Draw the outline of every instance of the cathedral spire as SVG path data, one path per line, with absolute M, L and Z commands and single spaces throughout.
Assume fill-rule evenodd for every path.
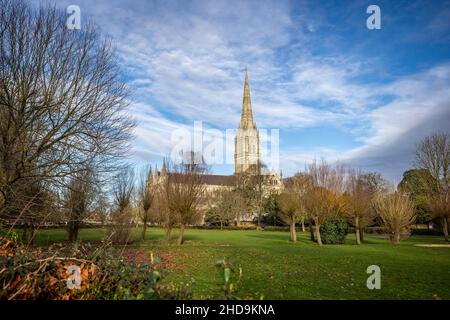
M 243 97 L 242 110 L 240 128 L 244 129 L 248 129 L 250 128 L 255 129 L 256 127 L 253 118 L 251 103 L 249 84 L 247 66 L 245 70 L 245 75 L 244 92 Z
M 153 177 L 152 168 L 150 164 L 147 180 L 147 187 L 150 187 L 153 183 Z

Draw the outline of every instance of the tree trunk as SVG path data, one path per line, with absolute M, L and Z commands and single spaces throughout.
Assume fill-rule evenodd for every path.
M 395 244 L 398 244 L 400 241 L 400 232 L 394 232 L 393 239 L 393 241 L 391 241 Z
M 398 244 L 400 241 L 400 230 L 394 230 L 392 235 L 391 236 L 391 242 L 394 244 Z
M 317 242 L 321 247 L 322 243 L 320 232 L 320 224 L 318 222 L 318 217 L 316 220 L 316 234 Z
M 261 228 L 261 213 L 259 209 L 257 210 L 259 210 L 257 220 L 257 226 L 258 226 L 257 230 L 260 230 Z
M 223 223 L 224 222 L 220 221 L 220 230 L 224 229 L 223 228 Z
M 76 242 L 78 238 L 78 233 L 82 219 L 83 213 L 82 211 L 76 209 L 72 209 L 70 215 L 70 220 L 68 224 L 69 242 Z
M 144 212 L 145 216 L 143 220 L 143 225 L 142 236 L 142 240 L 145 240 L 146 238 L 147 221 L 146 216 L 147 218 L 147 213 L 145 213 Z
M 315 241 L 314 230 L 312 225 L 312 221 L 310 218 L 309 225 L 310 235 L 310 239 L 311 241 Z
M 356 217 L 355 221 L 355 225 L 356 241 L 359 246 L 361 244 L 360 231 L 359 221 L 359 217 Z
M 166 227 L 165 235 L 166 241 L 170 241 L 171 239 L 171 234 L 172 228 L 170 227 Z
M 290 225 L 290 239 L 292 242 L 296 242 L 297 238 L 296 236 L 295 221 L 293 218 Z
M 364 228 L 359 227 L 361 228 L 359 228 L 360 239 L 361 243 L 364 242 Z
M 445 217 L 442 218 L 443 232 L 445 241 L 448 241 L 448 225 L 447 218 Z
M 22 239 L 24 243 L 31 244 L 33 243 L 35 230 L 34 225 L 33 223 L 29 224 L 27 224 L 29 223 L 25 224 L 22 236 Z
M 70 221 L 68 225 L 68 237 L 69 242 L 76 242 L 78 238 L 79 224 L 75 221 Z
M 301 220 L 301 224 L 302 232 L 305 232 L 305 221 L 304 220 L 306 219 L 302 218 Z
M 183 239 L 184 231 L 185 227 L 183 223 L 182 225 L 181 223 L 180 228 L 177 241 L 177 245 L 181 245 L 183 243 Z

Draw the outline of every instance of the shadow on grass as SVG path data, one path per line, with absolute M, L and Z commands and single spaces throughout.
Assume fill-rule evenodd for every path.
M 288 232 L 281 232 L 277 233 L 273 232 L 266 232 L 262 231 L 259 233 L 255 233 L 247 234 L 246 236 L 251 238 L 255 238 L 262 239 L 269 241 L 273 241 L 289 243 L 294 243 L 290 241 L 290 236 Z M 305 232 L 305 233 L 298 232 L 297 235 L 297 239 L 296 243 L 314 243 L 310 240 L 309 233 Z

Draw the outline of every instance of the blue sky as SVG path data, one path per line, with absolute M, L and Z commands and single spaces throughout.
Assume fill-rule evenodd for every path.
M 244 70 L 248 66 L 254 117 L 258 128 L 280 129 L 280 166 L 286 176 L 300 170 L 312 159 L 323 157 L 331 161 L 341 160 L 361 169 L 381 172 L 394 182 L 398 182 L 404 170 L 412 166 L 415 146 L 421 138 L 437 130 L 449 131 L 450 118 L 450 1 L 186 1 L 110 1 L 57 1 L 60 8 L 75 4 L 81 8 L 82 23 L 91 19 L 114 40 L 125 77 L 134 90 L 131 106 L 138 125 L 130 159 L 137 162 L 160 162 L 162 157 L 168 155 L 173 145 L 170 134 L 178 128 L 192 129 L 194 121 L 203 121 L 203 126 L 222 130 L 237 127 L 241 110 Z M 381 30 L 366 29 L 367 7 L 376 3 L 381 9 Z M 233 165 L 212 167 L 215 173 L 232 174 Z

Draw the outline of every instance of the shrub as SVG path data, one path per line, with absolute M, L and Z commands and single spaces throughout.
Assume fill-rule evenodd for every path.
M 320 231 L 323 244 L 340 244 L 344 243 L 346 236 L 348 232 L 348 224 L 344 219 L 337 218 L 328 220 L 320 226 Z
M 151 257 L 149 261 L 138 262 L 125 259 L 121 254 L 121 250 L 111 247 L 94 247 L 88 244 L 65 247 L 60 244 L 55 244 L 45 248 L 29 248 L 5 238 L 0 238 L 0 300 L 7 299 L 54 299 L 58 300 L 77 299 L 172 299 L 190 299 L 192 296 L 188 287 L 182 284 L 160 284 L 166 273 L 159 264 L 159 259 Z M 67 281 L 70 275 L 68 271 L 73 266 L 77 266 L 80 276 L 80 289 L 68 288 Z

